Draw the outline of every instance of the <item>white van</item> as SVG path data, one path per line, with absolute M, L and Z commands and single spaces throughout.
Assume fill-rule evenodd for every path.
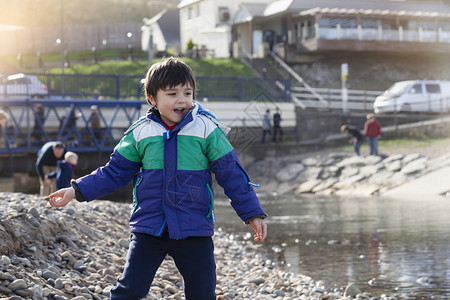
M 395 112 L 448 112 L 450 109 L 450 81 L 410 80 L 412 81 L 403 81 L 397 82 L 381 95 L 377 97 L 373 105 L 374 113 Z
M 0 82 L 0 97 L 3 96 L 7 98 L 20 98 L 27 97 L 36 98 L 40 98 L 48 96 L 47 86 L 40 81 L 37 76 L 20 73 L 8 76 L 1 81 Z

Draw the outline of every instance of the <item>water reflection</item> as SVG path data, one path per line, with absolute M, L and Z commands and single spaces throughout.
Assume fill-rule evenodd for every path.
M 388 294 L 397 294 L 411 299 L 434 296 L 438 299 L 450 299 L 450 199 L 415 199 L 407 200 L 376 198 L 300 197 L 283 197 L 285 198 L 263 200 L 263 207 L 269 215 L 269 236 L 263 247 L 281 267 L 310 276 L 314 279 L 327 281 L 329 288 L 345 286 L 349 282 L 355 282 L 361 290 L 375 295 Z M 251 229 L 244 227 L 226 201 L 218 201 L 216 211 L 217 225 L 238 233 L 247 233 Z

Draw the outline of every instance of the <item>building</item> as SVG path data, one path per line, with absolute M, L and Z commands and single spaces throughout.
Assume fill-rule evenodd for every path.
M 169 10 L 165 9 L 150 19 L 144 18 L 144 24 L 141 28 L 142 32 L 141 41 L 141 48 L 143 51 L 164 52 L 164 53 L 170 48 L 174 49 L 176 54 L 180 52 L 180 19 L 178 10 Z
M 296 61 L 300 59 L 302 54 L 336 51 L 422 52 L 427 51 L 444 53 L 450 51 L 450 6 L 442 1 L 393 1 L 371 0 L 342 0 L 338 1 L 318 0 L 311 1 L 305 0 L 280 0 L 267 5 L 264 10 L 251 8 L 243 3 L 240 10 L 248 13 L 239 13 L 233 24 L 233 42 L 238 44 L 241 51 L 246 51 L 252 55 L 260 55 L 260 43 L 265 42 L 270 49 L 274 51 L 286 61 Z
M 224 58 L 232 56 L 232 37 L 231 30 L 234 16 L 238 13 L 239 5 L 241 1 L 237 0 L 182 0 L 178 6 L 180 17 L 180 39 L 182 51 L 185 52 L 188 41 L 191 39 L 198 49 L 203 49 L 207 56 Z M 261 3 L 266 4 L 270 2 L 269 0 L 250 0 L 245 3 Z

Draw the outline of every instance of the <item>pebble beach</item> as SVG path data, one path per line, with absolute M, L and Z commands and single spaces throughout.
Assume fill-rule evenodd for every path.
M 23 299 L 77 299 L 108 299 L 110 290 L 123 270 L 129 237 L 128 219 L 132 204 L 105 201 L 96 201 L 89 203 L 79 203 L 73 200 L 66 208 L 52 208 L 41 196 L 18 193 L 2 192 L 0 196 L 0 299 L 18 300 Z M 277 269 L 272 261 L 257 251 L 261 244 L 251 240 L 252 232 L 249 226 L 249 239 L 239 239 L 219 228 L 216 230 L 214 238 L 217 269 L 217 299 L 392 299 L 397 298 L 386 295 L 376 297 L 360 291 L 354 284 L 328 290 L 324 282 L 314 280 L 307 275 L 297 274 Z M 168 256 L 159 269 L 148 295 L 145 299 L 184 299 L 182 278 Z

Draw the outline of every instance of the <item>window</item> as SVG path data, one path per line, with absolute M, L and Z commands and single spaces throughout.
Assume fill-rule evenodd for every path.
M 418 83 L 420 84 L 414 84 L 409 92 L 411 94 L 422 94 L 422 84 Z
M 188 14 L 187 19 L 193 19 L 199 17 L 200 13 L 200 9 L 198 5 L 193 5 L 189 7 L 188 6 L 187 13 Z
M 219 7 L 219 21 L 222 22 L 228 22 L 230 20 L 230 16 L 229 9 L 226 7 Z
M 439 84 L 425 84 L 426 89 L 427 93 L 438 93 L 438 95 L 441 91 L 440 92 L 440 88 Z

